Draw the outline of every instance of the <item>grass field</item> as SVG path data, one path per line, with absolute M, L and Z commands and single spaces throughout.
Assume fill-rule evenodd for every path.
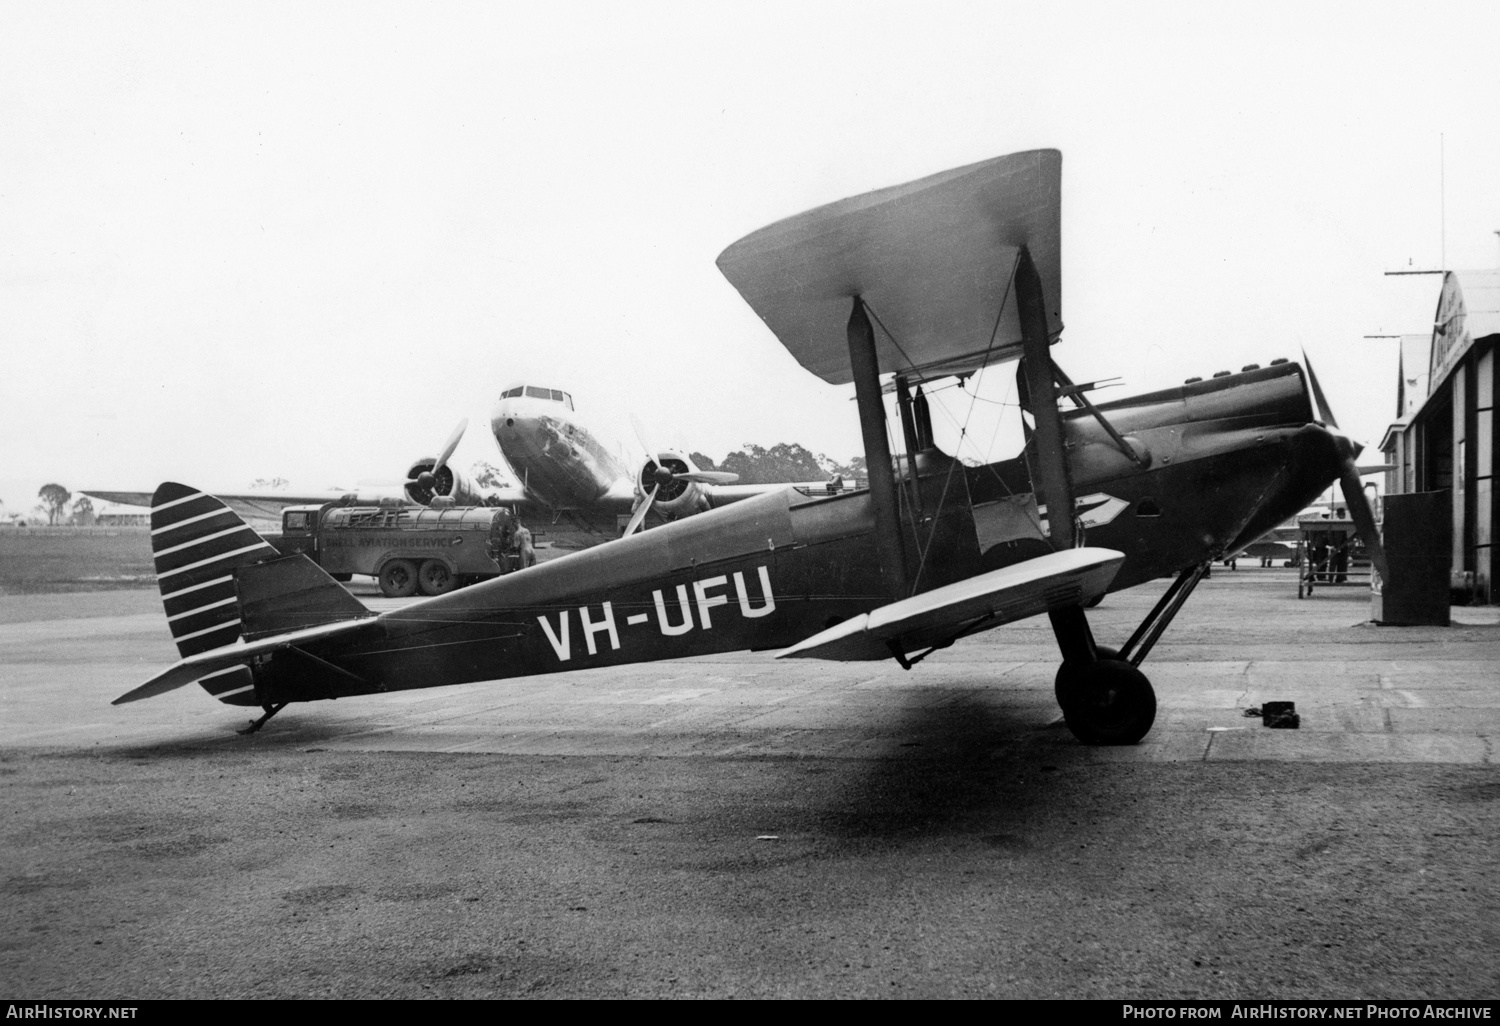
M 155 579 L 148 528 L 0 528 L 0 594 L 30 594 L 108 590 L 124 588 L 155 588 Z

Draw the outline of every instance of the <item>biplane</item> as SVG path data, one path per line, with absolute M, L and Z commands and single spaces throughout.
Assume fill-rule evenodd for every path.
M 802 367 L 831 383 L 853 383 L 869 474 L 868 487 L 828 495 L 784 487 L 472 587 L 374 614 L 303 556 L 281 557 L 218 499 L 178 483 L 162 484 L 151 503 L 155 564 L 180 661 L 115 701 L 133 702 L 194 682 L 228 704 L 264 709 L 253 730 L 291 703 L 748 649 L 779 650 L 779 658 L 890 661 L 906 670 L 968 635 L 1046 613 L 1060 652 L 1055 691 L 1068 728 L 1085 744 L 1135 744 L 1153 725 L 1157 701 L 1141 666 L 1212 560 L 1257 538 L 1341 480 L 1374 559 L 1384 560 L 1354 462 L 1360 447 L 1317 418 L 1303 369 L 1286 361 L 1097 405 L 1052 357 L 1062 329 L 1060 278 L 1060 152 L 1039 150 L 1000 157 L 817 208 L 741 238 L 717 258 L 722 272 Z M 935 445 L 925 385 L 1013 362 L 1027 429 L 1024 450 L 1015 458 L 971 468 Z M 1118 649 L 1096 642 L 1085 608 L 1099 596 L 1163 576 L 1175 577 L 1154 609 Z M 893 391 L 905 453 L 890 451 L 883 393 Z

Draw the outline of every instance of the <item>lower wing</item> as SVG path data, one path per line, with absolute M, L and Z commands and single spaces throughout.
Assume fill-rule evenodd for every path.
M 947 644 L 966 634 L 1052 610 L 1086 603 L 1107 591 L 1125 557 L 1120 551 L 1098 548 L 1077 548 L 1048 554 L 901 600 L 847 620 L 808 638 L 778 654 L 777 658 L 815 658 L 845 661 L 884 659 L 893 656 L 893 643 L 903 652 Z

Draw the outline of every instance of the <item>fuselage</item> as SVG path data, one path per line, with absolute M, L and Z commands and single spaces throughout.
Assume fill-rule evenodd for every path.
M 595 503 L 616 492 L 628 497 L 633 489 L 628 467 L 577 419 L 569 393 L 535 385 L 517 384 L 504 390 L 491 414 L 491 427 L 498 447 L 523 487 L 542 501 L 558 509 L 578 509 Z
M 279 683 L 273 667 L 258 697 L 295 700 L 474 681 L 736 650 L 786 647 L 850 617 L 890 602 L 879 570 L 872 494 L 862 490 L 829 497 L 809 495 L 788 487 L 379 616 L 366 636 L 310 645 L 308 650 L 352 676 L 330 676 L 309 694 L 305 665 Z M 1119 550 L 1126 558 L 1109 590 L 1118 590 L 1219 557 L 1299 511 L 1340 475 L 1335 437 L 1314 422 L 1300 368 L 1290 364 L 1108 404 L 1100 408 L 1149 460 L 1145 468 L 1125 457 L 1090 414 L 1072 411 L 1064 417 L 1071 474 L 1086 545 Z M 933 449 L 919 454 L 915 481 L 899 458 L 907 578 L 919 593 L 1050 552 L 1046 516 L 1031 492 L 1026 456 L 972 469 Z

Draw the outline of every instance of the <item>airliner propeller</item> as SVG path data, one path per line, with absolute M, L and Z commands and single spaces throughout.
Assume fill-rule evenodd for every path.
M 438 481 L 438 475 L 445 466 L 465 433 L 468 422 L 468 418 L 463 418 L 449 437 L 440 455 L 430 468 L 423 470 L 413 478 L 409 478 L 406 482 L 409 491 L 412 486 L 431 492 Z
M 647 455 L 647 466 L 639 481 L 643 488 L 649 478 L 652 483 L 650 491 L 636 508 L 622 536 L 626 538 L 637 531 L 660 494 L 666 489 L 668 499 L 678 498 L 688 483 L 709 484 L 732 484 L 738 480 L 738 475 L 734 473 L 698 470 L 689 463 L 665 450 L 659 450 L 652 445 L 639 418 L 632 414 L 631 419 L 638 438 Z M 674 492 L 673 484 L 682 483 Z M 674 465 L 685 469 L 674 470 Z
M 1302 353 L 1318 414 L 1334 439 L 1342 463 L 1340 481 L 1342 491 L 1359 535 L 1373 563 L 1383 579 L 1389 580 L 1389 569 L 1372 509 L 1361 479 L 1362 468 L 1357 464 L 1357 459 L 1363 448 L 1340 430 L 1304 349 Z

